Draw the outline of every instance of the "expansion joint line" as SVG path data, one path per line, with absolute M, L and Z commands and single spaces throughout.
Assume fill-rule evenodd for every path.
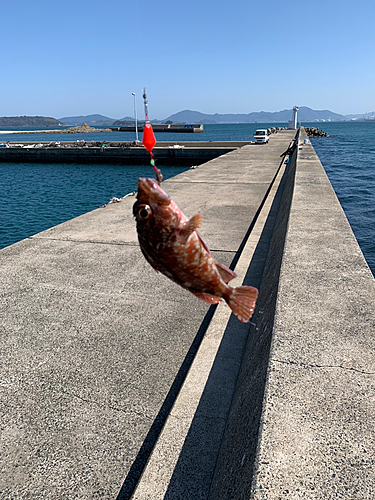
M 327 365 L 309 364 L 301 362 L 290 361 L 275 359 L 273 361 L 277 363 L 285 364 L 290 365 L 295 365 L 308 368 L 324 368 L 341 369 L 347 371 L 354 371 L 362 374 L 369 375 L 374 375 L 375 373 L 375 372 L 368 372 L 351 367 L 347 367 L 340 365 Z

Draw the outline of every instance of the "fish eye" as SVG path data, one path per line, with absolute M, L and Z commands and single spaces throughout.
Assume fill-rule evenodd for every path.
M 152 212 L 151 208 L 149 205 L 143 204 L 138 207 L 137 217 L 140 219 L 145 220 L 149 218 L 151 216 Z

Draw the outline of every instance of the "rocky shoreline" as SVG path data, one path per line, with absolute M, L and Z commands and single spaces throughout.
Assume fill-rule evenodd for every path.
M 328 135 L 327 133 L 314 127 L 304 127 L 306 132 L 309 137 L 327 137 Z M 267 129 L 268 135 L 273 134 L 278 132 L 282 130 L 287 130 L 287 127 L 272 127 Z
M 309 138 L 310 137 L 327 137 L 328 135 L 327 133 L 322 130 L 317 129 L 319 128 L 309 127 L 305 127 L 305 130 Z
M 83 125 L 73 127 L 63 130 L 61 130 L 61 133 L 71 133 L 73 134 L 78 133 L 82 133 L 103 132 L 111 132 L 112 130 L 108 128 L 98 129 L 91 127 L 85 123 L 81 124 Z

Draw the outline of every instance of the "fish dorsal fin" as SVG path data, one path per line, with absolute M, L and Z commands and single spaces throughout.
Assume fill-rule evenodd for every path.
M 186 243 L 190 235 L 201 225 L 202 221 L 203 218 L 201 214 L 197 214 L 187 221 L 186 222 L 184 226 L 181 230 L 181 234 L 182 240 L 184 244 Z
M 226 267 L 226 266 L 215 260 L 215 264 L 220 275 L 223 281 L 226 283 L 233 279 L 237 276 L 235 272 Z

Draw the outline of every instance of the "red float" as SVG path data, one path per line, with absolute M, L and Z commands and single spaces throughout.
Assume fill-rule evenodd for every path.
M 142 143 L 148 152 L 149 150 L 150 154 L 151 152 L 154 147 L 156 143 L 156 141 L 152 127 L 150 123 L 145 123 L 143 134 Z

